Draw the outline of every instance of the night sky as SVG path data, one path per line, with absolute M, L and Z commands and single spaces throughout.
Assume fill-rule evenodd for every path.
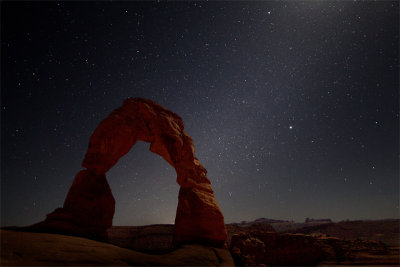
M 341 2 L 312 1 L 302 2 L 156 2 L 1 2 L 1 225 L 27 225 L 43 220 L 48 213 L 61 206 L 84 157 L 90 136 L 99 123 L 127 97 L 142 97 L 154 100 L 182 117 L 187 132 L 193 138 L 197 157 L 207 170 L 217 199 L 227 223 L 262 217 L 302 221 L 307 217 L 338 220 L 399 218 L 399 68 L 399 3 L 395 1 Z M 139 142 L 106 174 L 117 204 L 113 225 L 138 225 L 174 222 L 179 187 L 176 183 L 176 171 L 159 156 L 148 151 L 150 144 Z

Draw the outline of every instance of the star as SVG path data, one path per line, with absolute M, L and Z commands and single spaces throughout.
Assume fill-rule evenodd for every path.
M 4 51 L 2 59 L 5 80 L 2 86 L 2 142 L 4 149 L 2 164 L 8 167 L 2 175 L 1 193 L 5 207 L 1 217 L 1 226 L 20 224 L 28 225 L 60 205 L 76 174 L 87 150 L 90 137 L 98 124 L 128 97 L 141 97 L 151 99 L 180 116 L 186 131 L 192 139 L 196 158 L 203 166 L 227 223 L 254 218 L 258 216 L 299 220 L 311 212 L 313 217 L 330 216 L 334 220 L 364 218 L 398 217 L 398 147 L 398 58 L 398 3 L 394 1 L 354 2 L 341 1 L 331 5 L 292 1 L 246 2 L 230 5 L 226 2 L 158 3 L 141 4 L 137 1 L 104 3 L 99 1 L 82 19 L 81 11 L 85 4 L 77 1 L 68 5 L 48 1 L 41 5 L 41 13 L 29 4 L 12 5 L 5 3 L 2 38 Z M 119 225 L 139 225 L 145 223 L 159 223 L 159 218 L 152 213 L 162 202 L 162 217 L 168 222 L 174 222 L 179 187 L 176 170 L 159 155 L 149 152 L 149 143 L 137 142 L 107 173 L 107 179 L 120 211 L 114 215 L 113 222 Z M 107 140 L 121 147 L 127 145 L 116 131 Z M 10 212 L 31 207 L 32 214 Z M 360 203 L 372 203 L 366 215 Z M 357 186 L 357 201 L 342 195 L 352 196 Z M 338 201 L 346 205 L 346 209 L 336 210 Z M 45 203 L 48 210 L 41 209 L 39 198 Z M 202 28 L 192 22 L 198 17 Z M 132 216 L 146 212 L 146 216 Z M 120 136 L 130 136 L 129 131 Z

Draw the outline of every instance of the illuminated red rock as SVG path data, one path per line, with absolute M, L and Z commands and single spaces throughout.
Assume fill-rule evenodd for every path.
M 138 98 L 127 98 L 121 107 L 116 109 L 105 119 L 99 125 L 90 138 L 88 150 L 82 164 L 88 170 L 79 172 L 73 184 L 62 209 L 56 210 L 57 214 L 68 214 L 67 222 L 73 219 L 82 230 L 92 227 L 101 229 L 100 233 L 110 227 L 114 211 L 114 201 L 105 178 L 105 173 L 123 156 L 127 153 L 137 141 L 151 142 L 150 151 L 157 153 L 176 169 L 177 177 L 177 183 L 181 186 L 174 230 L 174 244 L 179 245 L 185 243 L 205 243 L 222 246 L 227 238 L 227 234 L 222 213 L 215 199 L 210 181 L 206 176 L 207 172 L 195 156 L 193 141 L 186 132 L 181 118 L 176 114 L 150 100 Z M 92 187 L 97 188 L 96 176 L 102 182 L 99 186 L 105 193 L 104 197 L 98 196 L 91 198 Z M 93 207 L 96 214 L 87 213 L 91 215 L 86 217 L 85 211 Z M 44 223 L 50 222 L 53 215 L 51 213 Z

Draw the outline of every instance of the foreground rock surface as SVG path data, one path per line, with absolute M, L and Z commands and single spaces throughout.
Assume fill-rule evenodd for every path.
M 199 243 L 222 247 L 227 239 L 227 233 L 224 222 L 224 218 L 213 192 L 210 181 L 206 175 L 207 171 L 195 156 L 193 140 L 186 132 L 182 120 L 178 115 L 150 100 L 139 98 L 127 98 L 121 107 L 116 109 L 97 126 L 90 139 L 88 149 L 82 164 L 85 169 L 77 174 L 63 206 L 47 216 L 46 220 L 31 227 L 33 231 L 44 232 L 64 233 L 89 237 L 94 239 L 105 240 L 107 236 L 106 231 L 111 227 L 115 208 L 115 202 L 105 176 L 106 172 L 139 141 L 151 142 L 150 151 L 160 155 L 175 168 L 177 175 L 177 182 L 180 186 L 173 238 L 174 245 L 178 246 L 182 244 Z
M 178 266 L 234 266 L 234 263 L 228 250 L 197 245 L 185 245 L 178 249 L 169 253 L 160 255 L 152 255 L 118 247 L 113 245 L 82 238 L 54 234 L 34 233 L 0 230 L 1 240 L 1 266 L 26 266 L 30 265 L 43 266 L 78 265 L 102 265 L 125 266 L 129 265 Z
M 278 266 L 319 265 L 391 265 L 398 266 L 400 262 L 399 242 L 392 246 L 379 241 L 358 239 L 352 240 L 345 240 L 340 238 L 321 235 L 289 234 L 276 233 L 270 225 L 262 223 L 254 224 L 231 224 L 227 226 L 229 236 L 227 244 L 238 266 L 255 266 L 274 265 Z M 161 255 L 168 257 L 179 250 L 174 250 L 173 241 L 173 231 L 174 225 L 148 225 L 144 226 L 114 226 L 107 230 L 109 243 L 126 249 L 152 254 L 153 255 L 143 254 L 148 256 Z M 16 244 L 9 246 L 10 242 L 5 242 L 2 235 L 2 256 L 6 261 L 11 255 L 12 259 L 17 260 L 16 256 L 23 255 L 18 250 L 12 249 Z M 219 258 L 228 257 L 233 260 L 226 250 L 215 250 Z M 16 238 L 27 244 L 35 244 L 36 240 L 29 240 L 18 235 L 11 238 Z M 201 251 L 196 250 L 198 254 L 194 257 L 208 258 Z M 5 258 L 3 251 L 14 251 Z M 169 265 L 165 263 L 153 262 L 152 265 Z M 8 229 L 25 230 L 17 227 L 11 227 Z M 50 250 L 56 256 L 60 251 Z M 183 251 L 192 246 L 183 246 Z M 64 247 L 58 247 L 63 254 Z M 107 254 L 105 249 L 101 254 Z M 376 229 L 377 233 L 383 229 Z M 186 255 L 193 255 L 189 251 Z M 45 245 L 42 250 L 48 249 Z M 61 242 L 65 242 L 62 237 Z M 103 260 L 100 256 L 99 261 Z M 192 263 L 196 265 L 201 263 Z M 207 247 L 199 246 L 207 249 Z M 189 263 L 181 263 L 189 265 Z

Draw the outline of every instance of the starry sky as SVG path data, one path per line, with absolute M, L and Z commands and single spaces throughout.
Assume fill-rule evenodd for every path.
M 207 170 L 217 199 L 227 223 L 262 217 L 302 221 L 306 218 L 330 218 L 336 221 L 348 219 L 378 219 L 399 217 L 399 68 L 399 3 L 395 1 L 361 2 L 298 1 L 226 2 L 1 2 L 1 225 L 27 225 L 43 220 L 46 214 L 61 206 L 84 157 L 90 136 L 100 122 L 127 97 L 142 97 L 154 100 L 182 117 L 187 132 L 193 138 L 197 157 Z M 140 142 L 106 174 L 117 203 L 113 225 L 138 225 L 174 222 L 178 192 L 175 170 L 159 156 L 148 151 L 150 144 Z

